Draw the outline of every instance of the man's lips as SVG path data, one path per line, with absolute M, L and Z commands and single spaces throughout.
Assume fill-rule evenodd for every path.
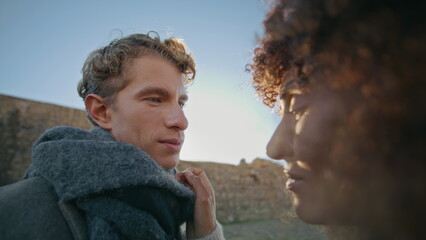
M 175 151 L 179 151 L 182 145 L 183 141 L 177 138 L 172 138 L 168 139 L 163 139 L 158 142 L 162 144 L 171 150 Z

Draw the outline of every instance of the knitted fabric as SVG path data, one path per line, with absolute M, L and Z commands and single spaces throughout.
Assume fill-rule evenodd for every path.
M 132 145 L 115 141 L 109 132 L 97 126 L 89 131 L 69 127 L 55 127 L 42 134 L 38 140 L 34 143 L 32 156 L 33 162 L 26 172 L 24 178 L 39 176 L 45 178 L 54 188 L 61 202 L 75 201 L 76 205 L 85 212 L 89 231 L 90 239 L 179 239 L 181 234 L 177 233 L 179 226 L 192 216 L 195 198 L 193 192 L 175 180 L 173 176 L 174 170 L 166 171 L 144 152 Z M 134 205 L 122 198 L 120 191 L 132 191 L 138 188 L 138 197 L 153 199 L 162 199 L 162 201 L 147 201 L 148 207 L 141 204 Z M 153 216 L 161 216 L 161 220 Z M 169 219 L 174 219 L 171 225 Z

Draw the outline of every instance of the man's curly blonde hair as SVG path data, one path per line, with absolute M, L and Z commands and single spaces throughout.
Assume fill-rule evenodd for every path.
M 144 55 L 158 56 L 166 60 L 175 66 L 179 71 L 185 75 L 185 84 L 189 83 L 193 81 L 196 73 L 194 57 L 188 51 L 184 43 L 180 40 L 176 38 L 169 38 L 162 41 L 156 32 L 149 32 L 146 34 L 134 34 L 112 41 L 109 45 L 96 50 L 89 55 L 82 68 L 82 72 L 83 76 L 78 85 L 78 94 L 84 99 L 90 94 L 96 94 L 104 98 L 108 104 L 113 104 L 116 93 L 127 85 L 129 80 L 123 75 L 125 65 L 131 60 Z

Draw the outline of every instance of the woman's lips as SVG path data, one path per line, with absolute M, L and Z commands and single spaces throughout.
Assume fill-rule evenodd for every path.
M 286 188 L 294 192 L 299 191 L 303 184 L 305 180 L 305 178 L 303 177 L 301 172 L 294 168 L 289 168 L 291 169 L 286 169 L 284 172 L 288 179 L 286 183 Z
M 286 183 L 286 188 L 294 192 L 297 192 L 301 187 L 304 181 L 302 178 L 297 179 L 291 178 L 289 178 Z

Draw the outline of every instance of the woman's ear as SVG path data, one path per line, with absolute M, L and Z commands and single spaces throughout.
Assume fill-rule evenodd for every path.
M 111 120 L 107 112 L 108 106 L 105 102 L 105 99 L 95 94 L 89 94 L 85 99 L 85 106 L 88 113 L 94 122 L 100 126 L 102 128 L 106 130 L 111 130 Z

